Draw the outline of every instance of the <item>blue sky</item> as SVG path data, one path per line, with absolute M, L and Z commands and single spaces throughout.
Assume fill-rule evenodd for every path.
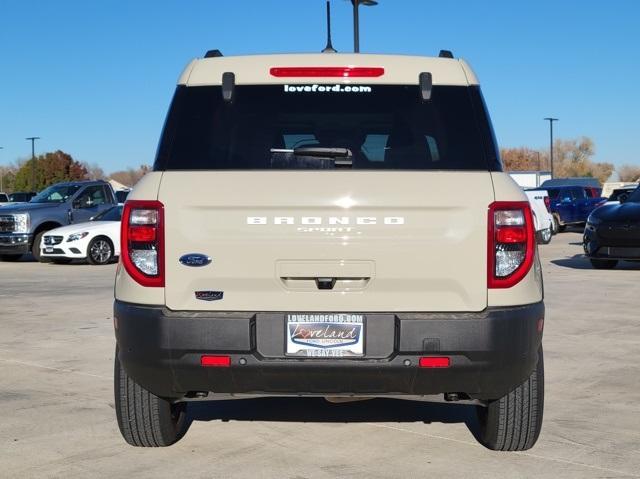
M 23 138 L 34 135 L 43 137 L 36 145 L 37 153 L 61 148 L 79 160 L 99 164 L 107 172 L 152 161 L 167 107 L 180 71 L 191 58 L 203 55 L 207 49 L 218 48 L 226 55 L 255 53 L 316 52 L 323 48 L 325 37 L 324 0 L 100 0 L 0 0 L 0 147 L 0 165 L 30 155 L 30 144 Z M 549 115 L 561 118 L 555 130 L 562 139 L 589 135 L 596 143 L 598 161 L 640 164 L 640 89 L 637 84 L 640 74 L 640 0 L 567 0 L 491 1 L 379 0 L 378 7 L 361 7 L 361 48 L 363 52 L 434 55 L 443 47 L 470 61 L 481 81 L 501 146 L 548 146 L 548 124 L 541 119 Z M 352 49 L 351 7 L 347 0 L 333 0 L 333 45 L 343 53 Z

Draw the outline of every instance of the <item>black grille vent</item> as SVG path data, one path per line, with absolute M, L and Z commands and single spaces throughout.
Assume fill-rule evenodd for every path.
M 47 245 L 56 245 L 61 243 L 64 237 L 60 236 L 44 236 L 44 244 Z

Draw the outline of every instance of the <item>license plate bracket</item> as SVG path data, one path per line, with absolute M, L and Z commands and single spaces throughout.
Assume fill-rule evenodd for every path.
M 352 313 L 294 313 L 285 315 L 286 356 L 317 358 L 345 358 L 363 357 L 365 352 L 365 327 L 366 319 L 364 314 Z

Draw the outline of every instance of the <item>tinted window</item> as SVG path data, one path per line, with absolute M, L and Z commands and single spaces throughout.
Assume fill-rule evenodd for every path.
M 559 189 L 547 188 L 548 196 L 549 194 L 550 199 L 557 199 L 559 196 L 560 191 Z
M 118 203 L 124 203 L 129 193 L 129 191 L 127 190 L 120 190 L 115 192 L 116 198 Z
M 588 196 L 587 195 L 585 188 L 578 187 L 572 188 L 572 192 L 574 199 L 584 199 Z
M 82 208 L 98 206 L 107 203 L 105 188 L 101 185 L 97 186 L 89 186 L 82 192 L 78 198 L 79 203 Z
M 30 192 L 28 193 L 18 192 L 20 193 L 14 193 L 10 195 L 9 196 L 10 201 L 15 202 L 27 202 L 36 195 L 35 194 Z
M 80 187 L 79 185 L 54 185 L 47 188 L 39 193 L 30 200 L 30 202 L 37 203 L 61 203 L 65 202 L 77 192 Z
M 0 202 L 8 202 L 9 200 L 8 196 L 6 194 L 2 193 L 0 193 Z
M 123 208 L 122 206 L 115 206 L 93 217 L 92 221 L 121 221 L 122 212 Z
M 223 101 L 220 87 L 179 87 L 176 92 L 160 143 L 154 169 L 161 170 L 333 168 L 333 160 L 305 157 L 304 161 L 285 150 L 301 147 L 330 147 L 347 148 L 352 151 L 352 169 L 471 170 L 501 170 L 492 131 L 479 89 L 449 86 L 434 86 L 431 102 L 421 102 L 418 86 L 377 85 L 358 87 L 358 92 L 319 91 L 319 88 L 332 89 L 331 85 L 314 85 L 315 91 L 291 91 L 294 85 L 236 86 L 234 102 L 230 104 Z
M 627 200 L 627 202 L 631 202 L 640 203 L 640 187 L 638 187 L 630 194 Z

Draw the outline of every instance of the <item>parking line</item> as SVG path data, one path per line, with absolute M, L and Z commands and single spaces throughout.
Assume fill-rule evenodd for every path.
M 630 477 L 640 477 L 640 475 L 632 473 L 606 468 L 563 459 L 553 458 L 534 454 L 526 452 L 515 452 L 514 454 L 548 461 L 561 463 L 576 466 L 612 473 L 618 474 Z M 459 443 L 475 447 L 483 447 L 474 442 L 466 441 L 442 436 L 423 433 L 398 427 L 381 424 L 367 423 L 368 425 L 381 428 L 394 430 L 425 437 Z
M 26 366 L 34 367 L 44 369 L 51 370 L 59 372 L 70 373 L 92 377 L 104 379 L 112 379 L 112 377 L 105 376 L 92 374 L 70 369 L 58 368 L 42 365 L 34 363 L 15 360 L 10 359 L 6 359 L 0 358 L 1 362 L 16 364 Z

